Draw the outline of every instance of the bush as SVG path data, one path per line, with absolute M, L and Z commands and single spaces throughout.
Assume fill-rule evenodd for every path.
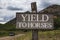
M 55 29 L 60 29 L 60 17 L 56 17 L 58 18 L 54 19 L 54 25 Z

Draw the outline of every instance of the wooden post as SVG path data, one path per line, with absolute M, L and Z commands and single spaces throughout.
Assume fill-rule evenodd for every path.
M 38 40 L 38 30 L 32 30 L 32 40 Z
M 31 9 L 32 13 L 37 13 L 37 9 L 36 2 L 32 2 L 34 3 L 31 3 Z
M 32 40 L 38 40 L 38 30 L 37 29 L 33 29 L 32 32 Z M 34 3 L 31 3 L 32 13 L 37 13 L 37 9 L 36 2 L 32 2 Z

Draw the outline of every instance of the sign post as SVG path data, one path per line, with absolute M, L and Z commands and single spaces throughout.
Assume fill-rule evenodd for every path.
M 32 40 L 38 40 L 38 30 L 34 29 L 36 30 L 32 30 Z
M 32 30 L 32 40 L 38 40 L 38 30 L 36 29 L 34 30 Z M 34 3 L 31 3 L 32 13 L 37 13 L 37 9 L 36 2 L 32 2 Z
M 16 13 L 16 28 L 19 29 L 31 29 L 32 31 L 32 40 L 38 40 L 38 29 L 53 29 L 53 15 L 49 14 L 41 14 L 37 12 L 36 2 L 33 2 L 32 4 L 31 2 L 32 12 L 19 13 Z

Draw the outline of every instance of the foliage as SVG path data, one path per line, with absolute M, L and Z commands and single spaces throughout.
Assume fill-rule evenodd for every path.
M 54 25 L 55 29 L 60 29 L 60 17 L 56 17 L 58 18 L 54 19 Z

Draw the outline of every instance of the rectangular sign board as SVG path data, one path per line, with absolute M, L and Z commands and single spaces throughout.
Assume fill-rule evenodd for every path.
M 34 13 L 16 13 L 16 28 L 19 29 L 53 29 L 54 28 L 53 25 L 53 15 L 51 14 L 46 14 Z

